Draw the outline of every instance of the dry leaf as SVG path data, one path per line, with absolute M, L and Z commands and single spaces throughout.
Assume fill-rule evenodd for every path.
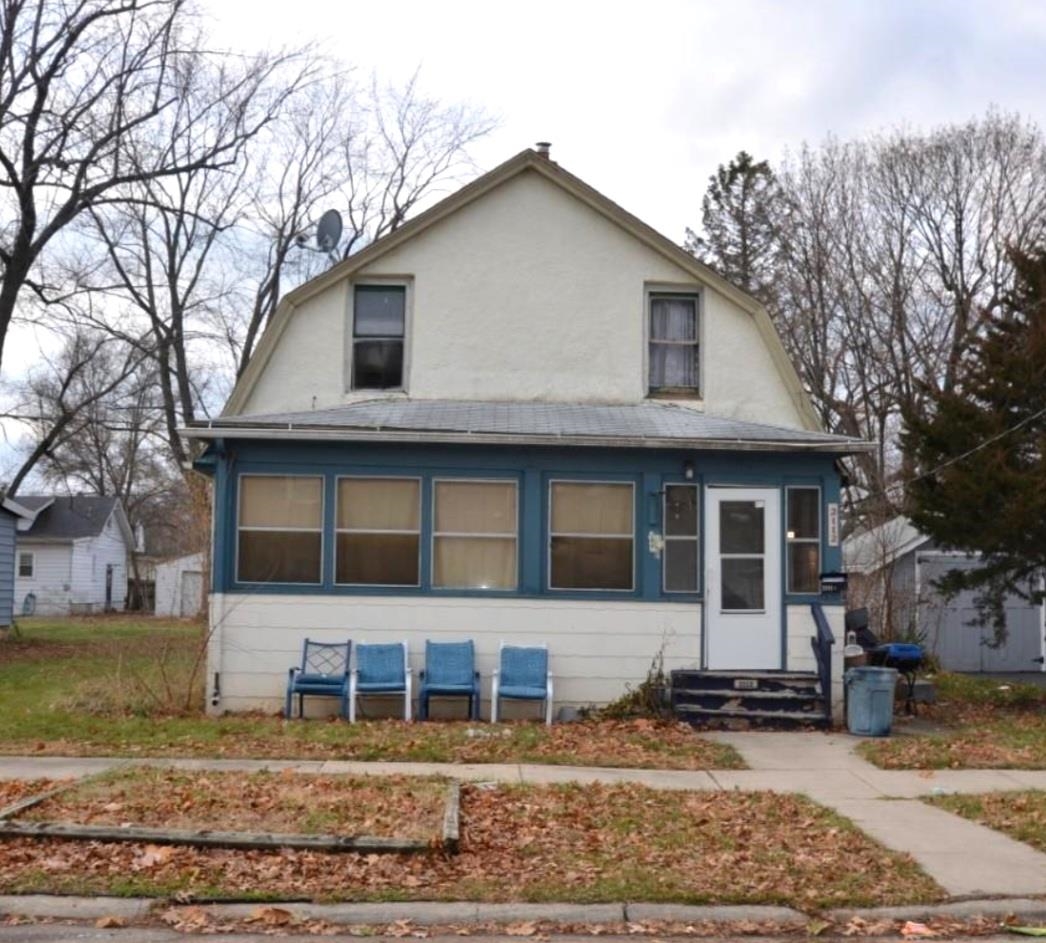
M 505 929 L 505 933 L 510 936 L 533 936 L 537 931 L 536 921 L 526 921 L 507 925 Z
M 907 921 L 900 930 L 903 937 L 910 938 L 926 938 L 938 935 L 925 924 L 911 921 Z
M 95 927 L 101 929 L 117 928 L 126 926 L 126 920 L 119 916 L 111 915 L 98 918 L 95 922 Z
M 264 906 L 256 908 L 248 919 L 251 922 L 256 922 L 271 926 L 281 926 L 289 924 L 294 920 L 293 914 L 288 910 L 282 908 L 270 906 Z

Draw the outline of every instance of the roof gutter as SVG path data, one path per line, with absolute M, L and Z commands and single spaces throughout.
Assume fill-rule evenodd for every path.
M 221 426 L 209 421 L 202 425 L 196 425 L 179 430 L 184 437 L 199 439 L 273 439 L 285 441 L 383 442 L 512 445 L 565 445 L 589 447 L 676 448 L 699 448 L 703 450 L 738 451 L 802 451 L 818 453 L 851 454 L 875 450 L 875 443 L 853 440 L 820 442 L 781 440 L 723 439 L 683 439 L 656 437 L 616 437 L 573 435 L 546 435 L 445 431 L 438 432 L 392 429 L 353 429 L 313 426 L 296 426 L 292 424 L 260 424 L 249 426 Z

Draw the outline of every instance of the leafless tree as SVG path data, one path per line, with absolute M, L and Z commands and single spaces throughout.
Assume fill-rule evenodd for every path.
M 58 303 L 81 286 L 53 279 L 54 273 L 69 274 L 64 268 L 48 269 L 48 252 L 86 211 L 142 199 L 141 185 L 156 185 L 193 171 L 234 167 L 241 161 L 244 146 L 274 115 L 267 95 L 259 94 L 283 57 L 242 58 L 222 56 L 210 60 L 221 76 L 208 101 L 185 94 L 206 58 L 190 5 L 184 0 L 0 0 L 0 198 L 5 222 L 0 228 L 0 352 L 25 287 L 35 302 Z M 170 141 L 193 141 L 193 148 L 170 146 Z M 210 133 L 196 133 L 203 120 Z

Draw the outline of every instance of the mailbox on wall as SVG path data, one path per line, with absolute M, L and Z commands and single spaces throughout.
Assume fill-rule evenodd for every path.
M 821 573 L 819 578 L 821 594 L 840 594 L 845 593 L 847 586 L 847 574 L 839 571 Z

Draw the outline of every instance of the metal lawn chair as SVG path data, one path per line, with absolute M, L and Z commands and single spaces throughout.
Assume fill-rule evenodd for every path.
M 466 696 L 469 700 L 469 717 L 473 720 L 479 720 L 480 696 L 480 674 L 474 669 L 475 660 L 474 645 L 471 640 L 460 642 L 436 642 L 426 640 L 425 668 L 421 675 L 418 712 L 419 719 L 427 721 L 429 714 L 429 696 Z
M 357 696 L 373 694 L 402 694 L 404 698 L 404 720 L 410 721 L 412 717 L 412 676 L 408 661 L 408 642 L 397 643 L 357 643 L 356 648 L 356 666 L 350 674 L 349 703 L 349 721 L 355 723 Z
M 291 718 L 293 696 L 298 694 L 299 708 L 299 717 L 303 717 L 304 696 L 338 697 L 340 701 L 340 716 L 345 717 L 347 713 L 349 688 L 349 668 L 351 641 L 340 643 L 321 643 L 305 638 L 303 646 L 301 666 L 289 668 L 285 705 L 285 717 Z
M 524 700 L 545 702 L 545 725 L 551 725 L 553 706 L 553 679 L 548 667 L 548 651 L 546 646 L 524 647 L 501 644 L 498 669 L 493 673 L 492 684 L 491 723 L 498 723 L 500 699 Z

